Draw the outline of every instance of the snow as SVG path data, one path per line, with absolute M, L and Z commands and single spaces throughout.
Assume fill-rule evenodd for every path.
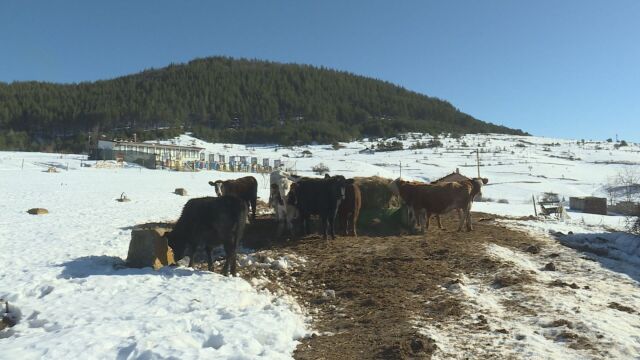
M 304 312 L 293 300 L 257 290 L 241 278 L 224 277 L 219 274 L 185 268 L 165 268 L 159 271 L 125 268 L 122 263 L 127 253 L 132 225 L 153 221 L 176 220 L 187 198 L 171 193 L 177 187 L 185 187 L 193 197 L 212 195 L 212 189 L 207 183 L 213 173 L 182 173 L 142 169 L 137 167 L 111 168 L 80 167 L 81 157 L 50 154 L 0 152 L 0 187 L 5 197 L 0 204 L 0 261 L 3 265 L 0 275 L 0 296 L 21 311 L 21 319 L 0 341 L 1 359 L 82 358 L 91 353 L 91 358 L 264 358 L 269 359 L 290 358 L 299 340 L 310 333 Z M 27 214 L 26 209 L 42 206 L 50 211 L 47 215 L 35 216 Z M 51 164 L 70 169 L 54 173 L 43 172 Z M 132 201 L 124 203 L 114 201 L 123 191 Z M 216 178 L 233 177 L 237 174 L 216 174 Z
M 83 156 L 40 153 L 0 152 L 0 188 L 4 195 L 0 205 L 0 263 L 5 264 L 0 271 L 0 297 L 8 301 L 20 318 L 18 325 L 0 334 L 0 358 L 69 358 L 89 355 L 93 358 L 290 358 L 299 340 L 312 332 L 306 312 L 290 297 L 260 289 L 261 279 L 245 280 L 187 268 L 129 269 L 122 266 L 133 224 L 176 220 L 188 198 L 214 195 L 207 181 L 240 177 L 249 174 L 211 171 L 179 172 L 146 169 L 133 165 L 118 166 L 111 162 L 87 162 Z M 623 169 L 637 169 L 640 159 L 640 146 L 636 143 L 615 150 L 613 143 L 505 135 L 487 134 L 442 139 L 443 148 L 360 154 L 378 142 L 372 139 L 347 143 L 337 151 L 326 145 L 283 147 L 272 145 L 209 144 L 185 134 L 168 142 L 203 147 L 209 153 L 281 159 L 287 169 L 305 176 L 316 176 L 310 169 L 322 161 L 332 173 L 352 177 L 366 175 L 432 181 L 458 169 L 467 176 L 477 176 L 475 149 L 480 149 L 481 175 L 489 179 L 482 196 L 493 201 L 474 203 L 474 210 L 512 218 L 498 221 L 546 240 L 542 255 L 536 256 L 493 245 L 485 249 L 493 257 L 532 274 L 535 284 L 521 289 L 497 289 L 473 274 L 460 274 L 461 283 L 446 289 L 465 298 L 470 307 L 484 316 L 494 329 L 509 329 L 509 333 L 470 334 L 469 344 L 484 344 L 485 356 L 537 358 L 585 358 L 594 354 L 569 348 L 566 342 L 554 340 L 560 330 L 546 325 L 560 316 L 573 324 L 574 330 L 609 351 L 603 357 L 640 357 L 640 325 L 637 315 L 620 316 L 620 311 L 607 307 L 612 301 L 640 310 L 639 287 L 640 241 L 624 232 L 626 217 L 568 212 L 569 220 L 525 218 L 533 214 L 532 197 L 551 190 L 566 200 L 571 196 L 606 196 L 602 186 Z M 465 327 L 437 328 L 419 321 L 421 329 L 437 341 L 440 357 L 465 357 L 464 339 L 456 337 Z M 261 260 L 250 254 L 241 256 L 240 266 L 255 264 L 284 271 L 304 264 L 304 259 L 283 256 Z M 538 315 L 515 317 L 502 305 L 505 298 L 516 300 L 535 310 Z M 591 288 L 574 290 L 546 286 L 547 282 L 563 278 Z M 556 272 L 543 272 L 545 254 L 558 253 Z M 259 182 L 258 196 L 268 200 L 268 176 L 253 174 Z M 428 141 L 429 135 L 410 135 L 402 141 L 407 149 L 415 140 Z M 48 215 L 32 216 L 25 211 L 38 206 L 50 210 Z M 190 196 L 173 195 L 174 188 L 185 188 Z M 132 200 L 124 203 L 115 201 L 123 192 Z M 54 166 L 57 173 L 44 172 Z M 313 155 L 301 156 L 306 149 Z

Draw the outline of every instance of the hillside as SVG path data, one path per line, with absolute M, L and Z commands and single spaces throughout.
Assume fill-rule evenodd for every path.
M 311 66 L 214 57 L 147 71 L 115 79 L 75 84 L 60 84 L 33 82 L 0 83 L 0 149 L 29 150 L 84 151 L 90 134 L 94 141 L 98 135 L 128 137 L 135 133 L 141 139 L 173 136 L 189 129 L 197 136 L 209 140 L 241 143 L 274 142 L 282 144 L 341 141 L 368 136 L 390 136 L 402 131 L 469 133 L 490 132 L 494 133 L 525 134 L 521 131 L 481 121 L 459 111 L 446 101 L 412 92 L 390 83 L 342 72 Z

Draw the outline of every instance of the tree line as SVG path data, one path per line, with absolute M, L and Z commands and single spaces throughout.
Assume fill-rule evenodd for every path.
M 97 138 L 130 138 L 135 132 L 140 140 L 170 137 L 188 131 L 207 141 L 243 143 L 277 143 L 284 144 L 345 141 L 363 137 L 385 137 L 408 131 L 431 133 L 479 133 L 486 132 L 520 134 L 525 132 L 478 120 L 458 110 L 447 101 L 413 92 L 387 82 L 321 67 L 221 57 L 212 57 L 145 71 L 132 75 L 106 80 L 68 84 L 37 82 L 0 83 L 0 149 L 11 150 L 82 151 Z

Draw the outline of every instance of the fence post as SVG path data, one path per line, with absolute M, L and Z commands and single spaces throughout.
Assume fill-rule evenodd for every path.
M 534 210 L 535 217 L 537 217 L 538 216 L 537 211 L 535 199 L 534 195 L 532 193 L 532 198 Z

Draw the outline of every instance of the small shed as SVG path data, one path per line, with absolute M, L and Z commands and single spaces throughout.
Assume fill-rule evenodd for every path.
M 575 210 L 582 211 L 586 213 L 606 215 L 607 213 L 607 203 L 606 198 L 594 197 L 570 197 L 570 209 Z

